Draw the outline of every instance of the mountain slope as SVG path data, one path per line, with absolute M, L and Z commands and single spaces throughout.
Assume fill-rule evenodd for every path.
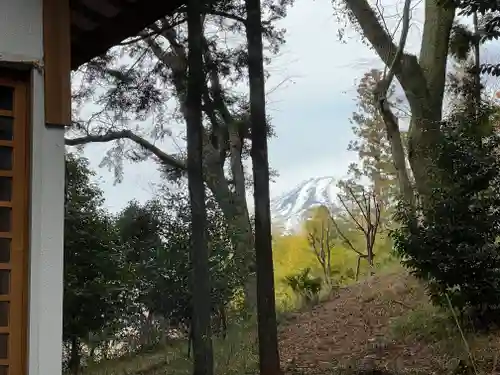
M 271 210 L 273 218 L 273 224 L 281 228 L 286 232 L 292 232 L 298 229 L 303 221 L 308 210 L 319 205 L 325 205 L 329 206 L 333 205 L 337 202 L 336 198 L 338 191 L 336 178 L 328 176 L 329 177 L 322 177 L 312 178 L 304 181 L 291 190 L 272 200 L 271 205 Z

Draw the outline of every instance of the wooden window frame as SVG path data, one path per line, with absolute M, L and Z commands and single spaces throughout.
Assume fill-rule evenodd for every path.
M 9 333 L 8 360 L 0 360 L 0 365 L 9 365 L 8 375 L 26 375 L 28 371 L 28 355 L 27 351 L 29 318 L 28 314 L 29 284 L 29 261 L 30 245 L 29 241 L 30 231 L 30 197 L 31 175 L 30 162 L 31 104 L 31 81 L 29 72 L 0 68 L 0 85 L 14 87 L 14 103 L 12 111 L 0 111 L 0 114 L 12 116 L 14 120 L 13 141 L 0 141 L 5 145 L 10 145 L 13 149 L 13 166 L 11 171 L 1 171 L 0 175 L 12 177 L 11 218 L 11 231 L 6 233 L 0 233 L 1 237 L 11 238 L 10 259 L 9 264 L 0 264 L 0 269 L 11 269 L 9 299 L 10 303 L 9 314 L 9 323 L 6 329 L 0 327 L 0 333 Z

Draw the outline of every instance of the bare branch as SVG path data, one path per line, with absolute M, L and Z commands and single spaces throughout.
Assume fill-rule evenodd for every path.
M 366 0 L 346 0 L 346 4 L 355 17 L 358 21 L 358 23 L 362 30 L 364 35 L 368 40 L 384 63 L 389 66 L 394 59 L 397 49 L 390 35 L 383 27 L 380 23 L 376 14 L 372 8 Z
M 337 196 L 338 196 L 339 200 L 346 211 L 358 228 L 360 230 L 364 233 L 366 233 L 366 231 L 362 224 L 358 221 L 352 213 L 347 206 L 347 205 L 339 193 Z
M 183 171 L 187 168 L 185 163 L 166 153 L 152 143 L 141 137 L 129 130 L 123 130 L 121 131 L 111 132 L 101 135 L 91 135 L 70 139 L 65 139 L 65 144 L 68 146 L 84 145 L 90 143 L 105 143 L 121 139 L 128 139 L 134 142 L 155 156 L 164 164 Z
M 388 90 L 393 80 L 395 73 L 395 66 L 401 64 L 401 60 L 403 56 L 404 50 L 407 40 L 410 24 L 411 0 L 405 0 L 403 11 L 402 23 L 402 27 L 399 44 L 396 52 L 391 63 L 386 65 L 386 71 L 384 74 L 385 76 L 383 80 L 378 83 L 381 85 L 380 90 L 380 95 L 383 95 L 385 99 Z
M 218 16 L 232 20 L 239 22 L 246 26 L 247 22 L 248 21 L 244 18 L 236 15 L 221 11 L 209 10 L 207 10 L 207 14 Z
M 361 257 L 366 257 L 366 255 L 362 253 L 354 247 L 351 241 L 345 235 L 336 221 L 330 213 L 330 218 L 336 229 L 338 234 L 339 234 L 347 245 L 356 253 Z
M 154 37 L 171 28 L 178 26 L 182 24 L 187 20 L 186 18 L 182 18 L 182 19 L 171 24 L 168 24 L 149 32 L 144 31 L 139 34 L 138 36 L 133 38 L 129 40 L 124 41 L 119 44 L 121 46 L 126 46 L 131 45 L 144 40 L 147 38 Z
M 309 244 L 313 250 L 318 260 L 323 267 L 323 259 L 322 259 L 320 250 L 318 248 L 317 244 L 318 242 L 316 236 L 316 230 L 313 230 L 313 233 L 309 233 L 308 236 L 308 240 Z
M 364 203 L 361 203 L 350 186 L 346 186 L 346 188 L 360 210 L 366 222 L 369 222 L 369 208 L 366 204 L 366 193 L 364 187 L 362 190 L 363 199 Z M 351 217 L 353 217 L 352 214 Z M 354 217 L 353 220 L 355 220 Z
M 407 54 L 402 51 L 400 57 L 396 59 L 398 52 L 398 48 L 394 43 L 393 39 L 380 23 L 374 10 L 369 4 L 367 0 L 345 0 L 347 6 L 354 16 L 362 30 L 363 34 L 373 47 L 386 66 L 392 67 L 392 70 L 402 86 L 408 99 L 417 98 L 422 101 L 429 97 L 429 93 L 425 84 L 426 78 L 416 56 Z M 410 14 L 411 8 L 408 8 L 407 14 Z M 402 31 L 403 36 L 406 33 Z
M 381 206 L 379 200 L 378 200 L 376 195 L 374 191 L 372 196 L 374 204 L 375 212 L 375 222 L 373 232 L 374 232 L 374 236 L 377 234 L 381 219 Z

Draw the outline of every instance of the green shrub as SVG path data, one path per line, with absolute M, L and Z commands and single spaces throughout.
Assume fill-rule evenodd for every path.
M 322 279 L 318 277 L 315 277 L 310 274 L 311 270 L 310 268 L 306 268 L 295 275 L 290 275 L 285 277 L 285 283 L 296 293 L 303 297 L 307 303 L 310 303 L 318 300 L 319 296 L 322 286 Z
M 478 133 L 477 129 L 482 123 L 470 120 L 464 115 L 456 115 L 442 126 L 442 138 L 433 155 L 436 162 L 428 173 L 432 175 L 433 187 L 432 192 L 427 195 L 419 197 L 415 212 L 401 203 L 396 216 L 401 224 L 400 228 L 392 232 L 395 251 L 401 257 L 403 265 L 407 267 L 418 277 L 427 281 L 428 291 L 434 303 L 446 306 L 448 301 L 463 314 L 467 313 L 478 319 L 476 323 L 500 322 L 500 247 L 496 240 L 500 226 L 500 159 L 498 155 L 500 140 L 498 136 L 490 133 L 487 137 Z

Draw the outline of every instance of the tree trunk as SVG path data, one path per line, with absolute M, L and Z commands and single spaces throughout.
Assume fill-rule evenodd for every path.
M 475 111 L 475 115 L 478 116 L 480 115 L 481 98 L 481 72 L 480 49 L 480 43 L 478 19 L 478 13 L 477 11 L 473 13 L 473 20 L 474 44 L 473 46 L 474 50 L 474 96 L 475 104 L 474 102 Z
M 263 54 L 261 8 L 260 0 L 246 0 L 248 57 L 250 90 L 250 113 L 252 128 L 252 153 L 254 188 L 255 216 L 255 238 L 257 277 L 257 305 L 260 375 L 276 375 L 281 374 L 280 361 L 278 348 L 277 325 L 275 306 L 274 280 L 272 248 L 270 202 L 269 177 L 269 168 L 267 148 L 267 132 L 265 104 L 265 87 L 263 61 Z
M 374 271 L 373 249 L 374 248 L 375 240 L 375 234 L 373 233 L 373 229 L 369 226 L 367 232 L 367 258 L 369 266 L 370 272 L 370 276 L 373 276 L 375 272 Z
M 444 8 L 438 0 L 426 0 L 425 7 L 425 20 L 419 58 L 405 53 L 401 53 L 401 58 L 397 60 L 398 47 L 394 43 L 391 37 L 382 26 L 376 14 L 366 0 L 346 0 L 346 4 L 357 21 L 364 35 L 373 47 L 386 66 L 391 68 L 403 88 L 406 97 L 410 105 L 412 116 L 408 137 L 408 157 L 414 177 L 416 189 L 424 198 L 432 188 L 433 151 L 440 138 L 439 127 L 442 115 L 442 109 L 448 52 L 449 38 L 455 12 L 455 8 Z M 396 165 L 404 165 L 403 155 L 399 153 L 393 155 Z M 402 193 L 407 189 L 407 181 L 400 182 Z M 394 139 L 400 139 L 399 129 L 395 129 Z
M 71 350 L 69 362 L 69 368 L 72 375 L 77 375 L 80 373 L 81 361 L 79 342 L 77 337 L 76 336 L 72 336 L 71 341 Z
M 210 322 L 211 312 L 211 288 L 209 270 L 209 256 L 207 243 L 206 224 L 205 189 L 203 171 L 203 141 L 202 108 L 202 95 L 205 81 L 202 56 L 203 52 L 203 30 L 200 0 L 188 0 L 188 42 L 189 46 L 188 63 L 187 118 L 187 150 L 188 184 L 191 207 L 191 236 L 192 294 L 193 308 L 191 321 L 193 333 L 193 354 L 194 360 L 193 375 L 213 375 L 213 353 Z
M 360 268 L 361 256 L 358 256 L 356 268 L 355 279 L 355 281 L 358 281 L 359 279 Z
M 191 351 L 193 344 L 193 329 L 192 324 L 190 324 L 188 332 L 188 345 L 187 358 L 190 359 L 191 357 Z
M 331 258 L 331 248 L 328 240 L 327 249 L 327 267 L 328 275 L 327 273 L 328 280 L 328 284 L 330 285 L 332 281 L 332 277 Z
M 227 327 L 228 329 L 227 322 L 227 318 L 225 306 L 221 306 L 223 307 L 220 307 L 220 314 L 222 334 L 222 338 L 225 339 L 226 339 L 227 335 Z
M 92 344 L 90 351 L 89 356 L 90 357 L 92 362 L 96 362 L 95 358 L 96 344 Z
M 245 196 L 241 196 L 230 191 L 225 178 L 221 165 L 207 165 L 205 176 L 208 187 L 211 190 L 223 213 L 227 224 L 230 238 L 235 250 L 235 254 L 242 277 L 246 280 L 245 285 L 245 301 L 246 307 L 249 313 L 254 313 L 256 306 L 256 284 L 254 268 L 255 261 L 254 252 L 254 235 L 253 235 Z

